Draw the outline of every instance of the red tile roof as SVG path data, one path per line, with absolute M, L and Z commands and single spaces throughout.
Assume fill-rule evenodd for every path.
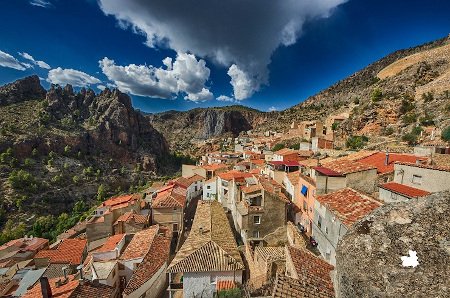
M 189 186 L 198 181 L 206 180 L 205 179 L 205 178 L 199 175 L 195 174 L 194 175 L 187 177 L 180 177 L 174 181 L 175 184 L 187 189 Z
M 242 186 L 241 189 L 242 192 L 247 194 L 250 193 L 262 190 L 261 186 L 259 185 L 251 185 L 249 186 Z
M 334 293 L 332 280 L 330 274 L 334 267 L 318 257 L 314 255 L 310 252 L 305 250 L 301 250 L 293 247 L 288 247 L 287 250 L 291 259 L 296 272 L 300 279 L 305 279 L 309 283 L 318 287 L 320 287 L 325 291 L 330 293 Z
M 430 194 L 431 193 L 420 189 L 419 189 L 401 184 L 394 182 L 390 182 L 380 185 L 381 189 L 382 188 L 398 194 L 405 196 L 409 198 L 416 198 L 426 196 Z
M 243 172 L 235 170 L 231 170 L 233 171 L 230 171 L 218 174 L 218 175 L 221 179 L 229 181 L 235 179 L 246 178 L 254 176 L 250 173 Z
M 158 193 L 156 197 L 155 199 L 154 197 L 152 204 L 152 208 L 173 208 L 177 207 L 180 208 L 184 208 L 186 203 L 186 190 L 181 187 L 176 186 L 163 192 Z
M 147 254 L 150 247 L 153 241 L 159 230 L 159 225 L 154 225 L 147 229 L 137 232 L 132 239 L 121 256 L 120 257 L 121 260 L 127 260 L 139 258 L 143 258 Z
M 25 251 L 34 251 L 40 248 L 41 247 L 48 245 L 49 241 L 48 239 L 33 237 L 32 239 L 30 238 L 21 238 L 12 240 L 0 246 L 0 251 L 9 248 L 13 246 L 18 250 Z
M 111 198 L 105 201 L 101 204 L 102 207 L 107 206 L 113 206 L 125 203 L 127 203 L 133 200 L 137 199 L 135 195 L 131 194 L 127 195 L 124 195 L 116 197 Z
M 49 283 L 52 293 L 52 298 L 82 298 L 89 297 L 104 298 L 108 298 L 113 297 L 114 288 L 98 283 L 93 283 L 90 281 L 86 280 L 82 283 L 80 283 L 78 278 L 74 275 L 70 275 L 66 283 L 57 287 L 56 284 L 57 281 L 61 280 L 61 277 L 49 279 Z M 42 298 L 41 285 L 39 281 L 21 297 L 25 298 Z
M 106 242 L 98 249 L 97 248 L 96 252 L 103 252 L 110 251 L 114 250 L 117 246 L 122 240 L 125 236 L 125 234 L 118 234 L 108 238 Z
M 332 212 L 348 227 L 349 227 L 372 211 L 382 205 L 382 204 L 374 199 L 369 197 L 350 188 L 346 188 L 324 195 L 318 196 L 317 201 L 324 205 Z
M 279 150 L 275 152 L 274 153 L 274 154 L 283 156 L 290 155 L 298 153 L 297 152 L 291 149 L 287 148 L 284 148 Z
M 342 175 L 374 169 L 377 169 L 374 166 L 356 161 L 349 160 L 344 158 L 340 158 L 328 163 L 321 167 L 317 167 L 314 169 L 318 168 L 322 169 L 323 172 L 325 168 L 326 169 L 331 170 L 331 171 L 339 173 Z
M 210 171 L 215 171 L 219 169 L 228 168 L 228 165 L 224 164 L 210 164 L 208 165 L 202 166 L 205 170 Z
M 425 161 L 428 159 L 424 157 L 418 157 L 414 155 L 409 154 L 405 154 L 389 153 L 389 160 L 387 166 L 385 163 L 386 157 L 386 153 L 382 152 L 377 152 L 367 157 L 360 159 L 359 162 L 364 164 L 371 165 L 377 168 L 379 174 L 389 173 L 394 171 L 394 162 L 401 162 L 416 163 L 417 160 Z
M 138 289 L 146 282 L 151 279 L 156 272 L 164 265 L 164 263 L 168 262 L 170 249 L 170 239 L 163 236 L 156 235 L 149 249 L 147 254 L 139 265 L 135 272 L 134 272 L 124 290 L 124 294 L 129 295 Z M 165 275 L 165 271 L 163 274 Z
M 138 214 L 134 212 L 136 211 L 128 211 L 119 217 L 114 224 L 115 225 L 119 223 L 120 222 L 133 222 L 137 224 L 145 225 L 147 222 L 147 217 L 144 215 Z
M 295 166 L 300 166 L 300 163 L 297 161 L 270 161 L 269 164 L 276 165 L 282 165 L 290 167 Z
M 344 176 L 341 173 L 334 171 L 326 167 L 320 166 L 316 166 L 318 167 L 313 167 L 314 170 L 324 175 L 331 177 L 337 177 Z
M 59 245 L 56 249 L 46 250 L 41 250 L 36 254 L 35 258 L 48 258 L 50 263 L 65 263 L 74 265 L 81 264 L 83 260 L 83 256 L 87 245 L 87 240 L 83 239 L 64 239 Z
M 257 165 L 263 165 L 265 162 L 265 160 L 261 159 L 252 159 L 254 160 L 250 160 L 250 163 Z

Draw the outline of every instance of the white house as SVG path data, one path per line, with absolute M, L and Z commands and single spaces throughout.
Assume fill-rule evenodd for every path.
M 202 199 L 205 200 L 217 200 L 217 184 L 218 178 L 216 177 L 214 177 L 205 182 L 203 186 L 203 194 Z
M 193 198 L 194 198 L 198 197 L 202 195 L 203 185 L 204 180 L 205 182 L 205 178 L 197 174 L 187 177 L 181 177 L 175 180 L 174 183 L 179 186 L 185 189 L 186 189 L 186 196 L 187 204 L 189 204 Z

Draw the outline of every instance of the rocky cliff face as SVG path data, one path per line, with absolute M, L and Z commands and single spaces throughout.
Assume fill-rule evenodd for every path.
M 46 90 L 40 85 L 40 81 L 38 76 L 34 75 L 34 76 L 27 77 L 1 87 L 0 88 L 0 105 L 5 105 L 13 103 L 20 102 L 26 100 L 41 99 L 45 96 Z
M 191 147 L 190 144 L 192 140 L 204 140 L 210 138 L 226 135 L 238 136 L 240 132 L 254 129 L 260 124 L 266 121 L 266 114 L 259 111 L 239 106 L 230 106 L 232 107 L 218 108 L 196 109 L 185 112 L 181 112 L 171 111 L 147 116 L 154 127 L 165 135 L 172 148 L 176 150 L 187 150 Z
M 450 223 L 448 219 L 450 212 L 450 192 L 432 194 L 428 197 L 401 203 L 384 205 L 355 225 L 343 238 L 339 243 L 337 250 L 335 288 L 338 297 L 449 297 L 450 289 L 448 282 L 450 278 Z M 409 250 L 416 252 L 419 264 L 415 267 L 403 266 L 402 257 L 410 257 Z

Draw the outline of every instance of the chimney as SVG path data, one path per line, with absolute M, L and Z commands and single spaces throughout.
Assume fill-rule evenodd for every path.
M 67 272 L 69 268 L 67 266 L 63 266 L 65 267 L 62 267 L 63 274 L 64 276 L 64 280 L 67 281 Z
M 389 152 L 390 151 L 386 150 L 385 165 L 386 167 L 389 163 Z
M 84 280 L 83 271 L 83 265 L 81 264 L 76 268 L 79 272 L 79 278 L 80 282 Z
M 47 277 L 40 277 L 41 291 L 41 293 L 43 298 L 50 298 L 52 297 L 52 293 L 50 285 Z

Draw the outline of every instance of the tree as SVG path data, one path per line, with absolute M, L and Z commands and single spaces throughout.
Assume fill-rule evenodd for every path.
M 102 202 L 105 200 L 107 193 L 104 185 L 102 184 L 100 184 L 98 188 L 97 195 L 97 201 Z
M 373 102 L 376 102 L 382 99 L 383 95 L 382 90 L 379 88 L 375 88 L 372 92 L 371 98 Z
M 346 144 L 346 146 L 351 149 L 356 150 L 361 149 L 367 144 L 368 140 L 369 139 L 365 136 L 351 136 L 347 139 Z
M 444 141 L 450 142 L 450 126 L 447 126 L 443 131 L 441 137 Z
M 278 143 L 274 145 L 272 149 L 273 152 L 274 150 L 274 152 L 282 149 L 286 147 L 285 146 L 283 143 Z

